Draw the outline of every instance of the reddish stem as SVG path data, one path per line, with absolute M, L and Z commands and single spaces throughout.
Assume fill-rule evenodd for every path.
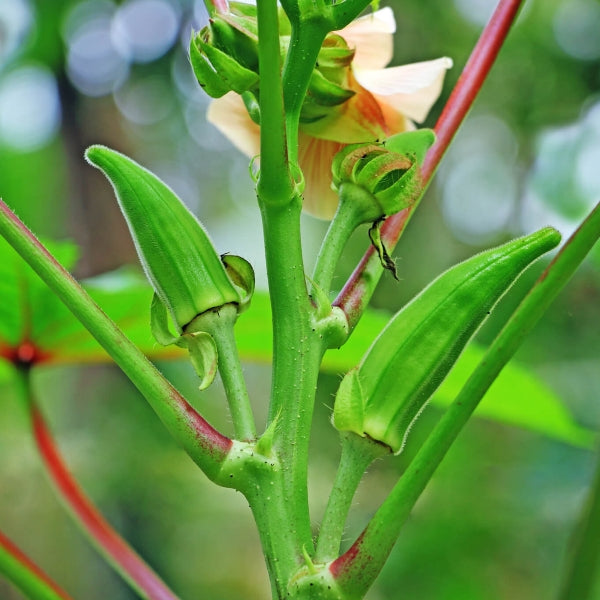
M 470 57 L 435 126 L 436 141 L 426 156 L 421 172 L 423 194 L 434 173 L 456 132 L 469 111 L 497 56 L 515 19 L 523 0 L 500 0 L 495 11 L 473 50 Z M 365 253 L 361 261 L 334 302 L 335 306 L 342 308 L 347 316 L 351 327 L 355 325 L 369 301 L 379 275 L 373 283 L 375 268 L 380 273 L 374 248 L 371 246 Z M 381 230 L 381 238 L 389 252 L 395 247 L 418 203 L 388 218 Z
M 71 597 L 64 591 L 43 571 L 1 532 L 0 533 L 0 546 L 17 561 L 38 580 L 42 582 L 55 592 L 57 596 L 65 600 L 71 600 Z
M 39 408 L 31 401 L 30 406 L 33 431 L 37 446 L 51 479 L 62 498 L 71 510 L 83 528 L 109 557 L 124 576 L 133 583 L 136 590 L 144 592 L 144 597 L 150 600 L 178 600 L 175 596 L 152 570 L 118 534 L 97 510 L 78 485 L 67 469 L 47 427 Z

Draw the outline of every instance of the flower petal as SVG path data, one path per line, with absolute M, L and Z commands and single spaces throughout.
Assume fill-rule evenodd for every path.
M 305 182 L 305 188 L 303 202 L 303 211 L 321 219 L 332 219 L 337 209 L 338 201 L 338 195 L 331 189 L 332 177 L 331 167 L 335 154 L 345 145 L 340 143 L 327 140 L 318 139 L 305 134 L 299 133 L 299 164 L 303 171 Z
M 343 37 L 350 47 L 356 50 L 353 64 L 357 67 L 363 69 L 382 69 L 391 61 L 393 54 L 393 34 L 396 30 L 396 25 L 392 9 L 387 7 L 368 15 L 358 18 L 340 31 L 336 32 Z
M 207 112 L 207 120 L 216 127 L 241 151 L 249 157 L 254 157 L 260 153 L 260 127 L 252 121 L 240 96 L 234 92 L 229 92 L 222 97 L 211 102 Z
M 352 73 L 349 71 L 347 83 L 343 86 L 354 91 L 355 95 L 342 104 L 332 108 L 329 115 L 312 123 L 301 123 L 301 131 L 314 137 L 348 144 L 381 140 L 391 133 L 386 126 L 386 122 L 378 101 L 368 90 L 358 84 Z
M 418 122 L 422 122 L 426 117 L 431 107 L 440 94 L 446 70 L 452 66 L 452 60 L 444 57 L 436 60 L 422 62 L 379 70 L 360 70 L 355 72 L 356 80 L 380 101 Z

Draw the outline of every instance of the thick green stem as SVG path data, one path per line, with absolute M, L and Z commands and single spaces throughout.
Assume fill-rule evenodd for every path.
M 578 525 L 574 536 L 572 552 L 569 559 L 561 592 L 559 596 L 559 600 L 591 600 L 595 597 L 594 592 L 599 581 L 598 572 L 600 565 L 600 456 L 597 456 L 598 462 L 595 475 L 589 495 L 583 507 Z
M 535 286 L 526 297 L 489 348 L 485 355 L 453 403 L 442 417 L 413 460 L 402 477 L 361 535 L 347 552 L 331 564 L 330 569 L 341 588 L 348 591 L 349 598 L 362 597 L 378 575 L 415 503 L 461 430 L 494 380 L 519 347 L 523 339 L 547 309 L 600 236 L 600 206 L 599 204 L 569 240 L 541 276 Z
M 312 326 L 314 310 L 310 302 L 306 287 L 299 232 L 300 199 L 296 198 L 293 204 L 283 208 L 262 206 L 267 268 L 272 308 L 274 342 L 273 351 L 273 371 L 271 403 L 269 413 L 269 423 L 277 419 L 274 447 L 285 470 L 286 492 L 291 514 L 298 522 L 299 548 L 312 546 L 308 509 L 307 476 L 308 448 L 319 364 L 322 353 L 321 343 Z
M 271 584 L 273 600 L 285 600 L 287 596 L 287 586 L 291 577 L 302 564 L 302 547 L 298 542 L 297 522 L 287 500 L 284 481 L 287 474 L 273 450 L 272 439 L 272 430 L 268 430 L 257 443 L 249 444 L 235 441 L 229 455 L 223 466 L 218 484 L 233 488 L 243 493 L 249 503 L 256 522 Z
M 218 357 L 218 367 L 228 401 L 236 439 L 244 441 L 250 441 L 256 439 L 256 430 L 254 418 L 240 360 L 233 327 L 237 313 L 237 307 L 233 305 L 227 305 L 218 310 L 201 315 L 203 329 L 212 336 L 217 347 Z
M 287 586 L 291 577 L 301 565 L 301 550 L 298 546 L 297 540 L 298 536 L 294 515 L 290 511 L 285 498 L 285 487 L 281 472 L 273 472 L 268 476 L 258 478 L 252 493 L 246 495 L 258 527 L 271 585 L 273 600 L 285 600 L 287 596 Z
M 215 478 L 231 446 L 232 441 L 211 427 L 158 371 L 154 366 L 106 315 L 73 278 L 51 255 L 9 208 L 0 199 L 0 233 L 29 264 L 105 349 L 145 397 L 153 409 L 173 436 L 210 478 Z
M 261 132 L 260 141 L 260 162 L 261 166 L 257 189 L 259 197 L 267 204 L 288 204 L 293 197 L 295 185 L 289 169 L 285 122 L 284 103 L 281 74 L 278 14 L 276 0 L 260 0 L 257 4 L 257 11 L 259 43 L 260 95 Z
M 314 559 L 317 564 L 327 562 L 338 556 L 345 524 L 352 500 L 367 467 L 377 458 L 390 453 L 390 449 L 383 445 L 367 438 L 362 438 L 351 432 L 345 432 L 342 436 L 342 452 L 339 466 L 321 525 Z
M 302 72 L 292 78 L 296 82 L 300 81 L 304 91 L 293 102 L 297 115 L 290 119 L 289 92 L 286 88 L 284 112 L 284 89 L 280 67 L 277 4 L 275 0 L 259 0 L 258 5 L 261 135 L 261 167 L 257 191 L 263 222 L 266 259 L 273 320 L 273 373 L 269 423 L 276 421 L 272 448 L 281 466 L 281 489 L 277 492 L 279 509 L 276 521 L 272 522 L 270 510 L 263 505 L 267 501 L 264 490 L 248 496 L 255 515 L 274 587 L 274 594 L 283 594 L 281 578 L 289 577 L 290 572 L 277 573 L 273 564 L 290 560 L 298 567 L 304 550 L 312 552 L 312 541 L 308 503 L 307 476 L 308 448 L 318 369 L 323 350 L 318 334 L 313 330 L 313 311 L 306 287 L 300 235 L 301 198 L 296 190 L 297 131 L 299 112 L 320 43 L 311 51 L 307 46 L 295 47 L 293 53 L 314 52 L 314 57 L 297 58 L 299 64 L 287 62 L 284 77 L 290 78 L 291 68 Z M 291 542 L 278 549 L 274 545 L 283 522 L 293 529 Z M 294 156 L 290 170 L 289 153 Z M 285 136 L 292 136 L 291 144 Z
M 22 591 L 25 596 L 31 600 L 71 600 L 69 595 L 61 589 L 5 536 L 0 531 L 0 573 Z

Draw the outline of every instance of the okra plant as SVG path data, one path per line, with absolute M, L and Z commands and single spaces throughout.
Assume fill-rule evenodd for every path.
M 148 329 L 155 340 L 144 351 L 187 358 L 195 369 L 199 391 L 208 388 L 220 373 L 233 431 L 218 431 L 173 387 L 118 325 L 96 304 L 93 286 L 82 286 L 61 266 L 69 257 L 54 257 L 3 202 L 0 206 L 0 233 L 73 314 L 132 381 L 178 443 L 213 483 L 242 493 L 248 501 L 259 535 L 274 600 L 357 600 L 364 597 L 380 573 L 412 509 L 446 453 L 494 380 L 600 236 L 600 208 L 596 208 L 561 248 L 498 335 L 359 536 L 346 547 L 342 540 L 354 494 L 367 468 L 377 459 L 391 461 L 403 451 L 415 422 L 495 305 L 529 265 L 561 244 L 560 234 L 549 226 L 476 255 L 441 274 L 392 318 L 340 380 L 331 411 L 331 427 L 339 433 L 341 459 L 322 520 L 315 530 L 309 504 L 308 460 L 318 374 L 325 355 L 345 345 L 365 312 L 380 277 L 400 278 L 391 253 L 414 213 L 443 154 L 475 98 L 520 8 L 520 0 L 501 0 L 434 129 L 418 129 L 439 94 L 449 57 L 388 69 L 395 22 L 390 8 L 369 7 L 369 0 L 259 0 L 254 4 L 216 0 L 207 4 L 211 21 L 190 37 L 190 65 L 201 88 L 213 99 L 207 116 L 250 160 L 263 227 L 272 323 L 272 382 L 266 423 L 256 423 L 235 332 L 252 313 L 256 293 L 252 266 L 244 258 L 217 251 L 203 225 L 162 180 L 117 150 L 95 144 L 84 157 L 107 177 L 126 221 L 154 298 L 147 308 Z M 29 337 L 0 339 L 0 356 L 15 365 L 37 444 L 59 494 L 89 537 L 141 598 L 171 600 L 177 597 L 109 525 L 78 486 L 63 463 L 30 387 L 30 367 L 69 349 L 43 344 L 32 330 Z M 599 552 L 600 485 L 597 481 L 582 519 L 559 599 L 590 599 Z M 0 571 L 30 599 L 52 600 L 71 597 L 0 534 Z M 302 211 L 330 222 L 312 273 L 304 267 L 299 220 Z M 333 276 L 351 235 L 362 231 L 366 253 L 347 282 L 338 287 Z M 6 250 L 4 312 L 11 313 L 11 276 L 16 282 L 20 258 Z M 27 287 L 43 289 L 33 274 L 26 272 Z

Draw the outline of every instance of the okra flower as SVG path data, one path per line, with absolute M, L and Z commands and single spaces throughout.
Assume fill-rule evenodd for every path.
M 304 211 L 317 217 L 331 220 L 338 204 L 337 195 L 331 187 L 331 167 L 334 155 L 347 144 L 381 141 L 391 135 L 416 128 L 414 123 L 422 122 L 440 93 L 445 71 L 453 65 L 449 57 L 401 66 L 385 68 L 392 58 L 393 48 L 392 35 L 395 31 L 395 21 L 391 8 L 385 8 L 372 14 L 358 19 L 339 32 L 335 32 L 353 53 L 351 65 L 345 69 L 342 87 L 351 91 L 351 97 L 330 107 L 325 115 L 315 120 L 301 120 L 299 136 L 299 162 L 305 176 Z M 223 132 L 236 147 L 250 157 L 259 154 L 260 128 L 249 116 L 241 97 L 232 91 L 211 103 L 207 119 Z

